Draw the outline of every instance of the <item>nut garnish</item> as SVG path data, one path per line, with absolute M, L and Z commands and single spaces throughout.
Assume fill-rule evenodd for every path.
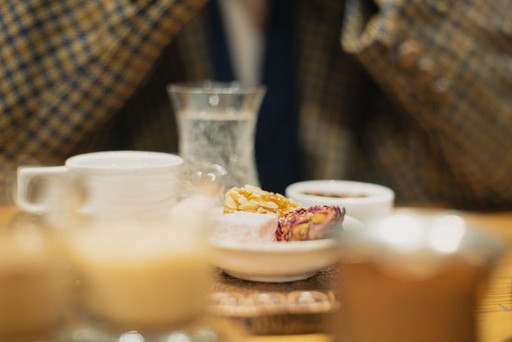
M 245 185 L 243 188 L 237 187 L 232 188 L 226 193 L 224 205 L 224 213 L 231 213 L 237 211 L 246 211 L 264 214 L 273 213 L 280 217 L 284 215 L 287 212 L 300 208 L 299 204 L 291 200 L 280 194 L 266 191 L 256 186 L 250 185 Z
M 284 216 L 279 218 L 278 225 L 275 236 L 277 241 L 296 241 L 315 240 L 328 238 L 330 234 L 335 233 L 333 229 L 340 229 L 343 222 L 346 210 L 335 205 L 327 205 L 319 206 L 317 205 L 288 212 Z

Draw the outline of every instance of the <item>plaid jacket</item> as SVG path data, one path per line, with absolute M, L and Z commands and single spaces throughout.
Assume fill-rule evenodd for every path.
M 487 209 L 512 209 L 512 33 L 512 2 L 508 0 L 390 0 L 379 8 L 364 0 L 299 0 L 297 15 L 297 72 L 296 95 L 299 117 L 300 170 L 302 179 L 322 178 L 351 179 L 375 182 L 389 186 L 397 191 L 397 203 L 440 202 L 456 207 Z M 22 164 L 60 164 L 72 154 L 103 149 L 138 149 L 177 152 L 176 127 L 165 88 L 170 82 L 211 78 L 212 74 L 206 35 L 208 19 L 200 0 L 81 1 L 77 0 L 7 0 L 0 3 L 0 170 L 7 174 Z

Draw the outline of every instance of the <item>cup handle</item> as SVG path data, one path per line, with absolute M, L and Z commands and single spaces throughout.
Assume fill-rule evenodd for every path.
M 28 194 L 33 180 L 37 177 L 61 177 L 68 172 L 68 168 L 65 166 L 53 166 L 51 167 L 23 167 L 18 169 L 17 180 L 17 203 L 20 208 L 29 212 L 36 213 L 47 213 L 50 209 L 47 203 L 37 203 L 30 200 Z

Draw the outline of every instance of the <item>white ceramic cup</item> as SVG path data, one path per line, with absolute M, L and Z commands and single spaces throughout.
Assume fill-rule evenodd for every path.
M 292 184 L 287 187 L 285 193 L 287 197 L 306 207 L 314 205 L 338 205 L 345 208 L 347 215 L 358 219 L 364 222 L 386 216 L 391 212 L 394 206 L 394 200 L 395 196 L 394 191 L 389 188 L 377 184 L 343 180 L 311 180 Z
M 165 214 L 176 201 L 178 193 L 178 187 L 180 172 L 184 162 L 182 158 L 176 155 L 166 153 L 139 151 L 106 151 L 77 155 L 67 159 L 64 166 L 42 167 L 19 167 L 18 173 L 17 203 L 23 210 L 36 213 L 45 213 L 61 210 L 67 199 L 58 198 L 70 193 L 52 190 L 52 186 L 47 186 L 45 194 L 37 201 L 29 196 L 37 182 L 37 178 L 48 184 L 53 184 L 53 188 L 60 188 L 54 184 L 64 184 L 68 187 L 78 183 L 81 187 L 72 189 L 78 192 L 83 191 L 77 212 L 99 218 L 134 217 L 143 218 L 155 218 Z

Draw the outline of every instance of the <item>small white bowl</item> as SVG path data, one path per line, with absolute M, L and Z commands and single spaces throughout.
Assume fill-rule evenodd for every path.
M 226 273 L 236 278 L 258 282 L 290 282 L 309 278 L 321 270 L 338 263 L 340 257 L 339 244 L 339 238 L 335 237 L 328 239 L 286 242 L 242 242 L 211 240 L 210 245 L 212 249 L 212 264 L 221 269 Z M 349 216 L 345 215 L 343 223 L 343 230 L 361 229 L 363 226 L 361 222 Z
M 338 205 L 345 208 L 348 215 L 364 222 L 388 215 L 393 209 L 395 196 L 394 191 L 389 188 L 376 184 L 353 181 L 339 180 L 312 180 L 295 183 L 288 186 L 285 193 L 287 197 L 297 202 L 304 207 L 315 205 Z

